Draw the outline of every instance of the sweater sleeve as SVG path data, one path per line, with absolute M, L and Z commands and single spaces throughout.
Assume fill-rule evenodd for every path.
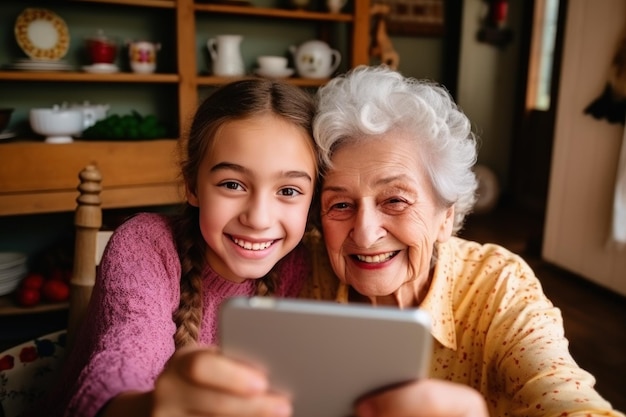
M 512 416 L 538 416 L 561 415 L 575 416 L 604 415 L 618 416 L 622 414 L 612 411 L 610 404 L 603 399 L 594 388 L 595 380 L 592 375 L 578 366 L 568 351 L 568 341 L 565 336 L 561 312 L 544 295 L 539 281 L 525 262 L 519 260 L 505 273 L 494 288 L 489 299 L 494 306 L 494 315 L 485 338 L 485 349 L 488 366 L 487 371 L 492 376 L 490 390 L 502 390 L 509 393 L 513 402 L 500 412 L 507 412 Z
M 86 319 L 78 340 L 82 345 L 78 346 L 72 361 L 78 363 L 80 371 L 70 391 L 71 398 L 64 414 L 70 416 L 94 416 L 106 402 L 122 392 L 133 390 L 144 391 L 152 389 L 154 381 L 174 351 L 173 335 L 175 331 L 172 315 L 179 303 L 179 287 L 180 265 L 170 229 L 165 218 L 154 214 L 141 214 L 129 220 L 117 229 L 106 248 Z

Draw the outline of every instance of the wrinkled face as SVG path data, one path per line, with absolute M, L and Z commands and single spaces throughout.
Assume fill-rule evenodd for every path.
M 388 134 L 382 137 L 353 145 L 345 145 L 337 150 L 332 158 L 333 168 L 325 175 L 321 197 L 322 222 L 325 240 L 333 268 L 341 281 L 350 285 L 361 294 L 381 302 L 403 305 L 413 304 L 421 286 L 427 282 L 434 242 L 447 240 L 452 232 L 453 208 L 444 208 L 438 202 L 418 156 L 417 145 L 405 136 L 396 134 Z
M 248 119 L 229 122 L 218 131 L 214 147 L 203 159 L 198 175 L 196 193 L 187 191 L 190 204 L 199 207 L 201 232 L 208 245 L 208 261 L 211 267 L 224 278 L 236 282 L 263 277 L 283 257 L 297 245 L 303 236 L 313 192 L 316 173 L 316 159 L 307 132 L 271 114 Z

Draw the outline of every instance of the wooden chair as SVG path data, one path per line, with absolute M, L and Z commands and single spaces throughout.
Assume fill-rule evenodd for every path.
M 112 232 L 101 231 L 102 221 L 102 212 L 100 194 L 102 177 L 96 166 L 89 165 L 79 172 L 80 181 L 74 220 L 75 228 L 75 249 L 73 271 L 70 287 L 70 297 L 67 329 L 40 336 L 0 353 L 0 416 L 6 417 L 19 416 L 32 404 L 42 397 L 50 386 L 55 383 L 57 372 L 61 367 L 62 361 L 76 341 L 76 333 L 85 315 L 96 277 L 96 268 Z
M 95 165 L 87 165 L 79 174 L 80 183 L 78 187 L 79 193 L 74 221 L 75 229 L 75 245 L 73 271 L 70 286 L 70 297 L 68 321 L 68 348 L 72 347 L 75 342 L 76 333 L 82 322 L 87 309 L 92 290 L 95 284 L 96 272 L 105 247 L 113 231 L 102 231 L 102 212 L 100 195 L 102 188 L 101 184 L 102 178 L 101 173 Z

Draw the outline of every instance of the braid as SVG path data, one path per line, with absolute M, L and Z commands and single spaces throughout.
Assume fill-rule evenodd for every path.
M 280 278 L 280 266 L 282 263 L 282 259 L 270 270 L 268 274 L 261 278 L 256 281 L 256 295 L 265 296 L 271 296 L 275 294 Z
M 174 229 L 181 266 L 180 293 L 180 301 L 178 309 L 174 314 L 173 319 L 177 327 L 174 337 L 176 349 L 198 340 L 203 311 L 202 298 L 202 274 L 205 264 L 205 243 L 197 226 L 198 222 L 198 209 L 187 204 L 182 214 L 174 220 Z

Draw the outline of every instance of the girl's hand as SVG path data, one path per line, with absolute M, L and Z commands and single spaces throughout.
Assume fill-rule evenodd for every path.
M 267 377 L 260 371 L 225 357 L 212 348 L 187 347 L 180 350 L 174 354 L 161 374 L 156 381 L 153 396 L 153 416 L 158 417 L 163 416 L 170 417 L 191 415 L 196 416 L 272 416 L 277 417 L 290 416 L 292 412 L 291 403 L 287 398 L 270 392 Z
M 357 417 L 485 417 L 489 416 L 484 398 L 479 392 L 467 386 L 446 381 L 431 379 L 425 379 L 419 381 L 394 388 L 366 397 L 358 402 L 355 409 Z

